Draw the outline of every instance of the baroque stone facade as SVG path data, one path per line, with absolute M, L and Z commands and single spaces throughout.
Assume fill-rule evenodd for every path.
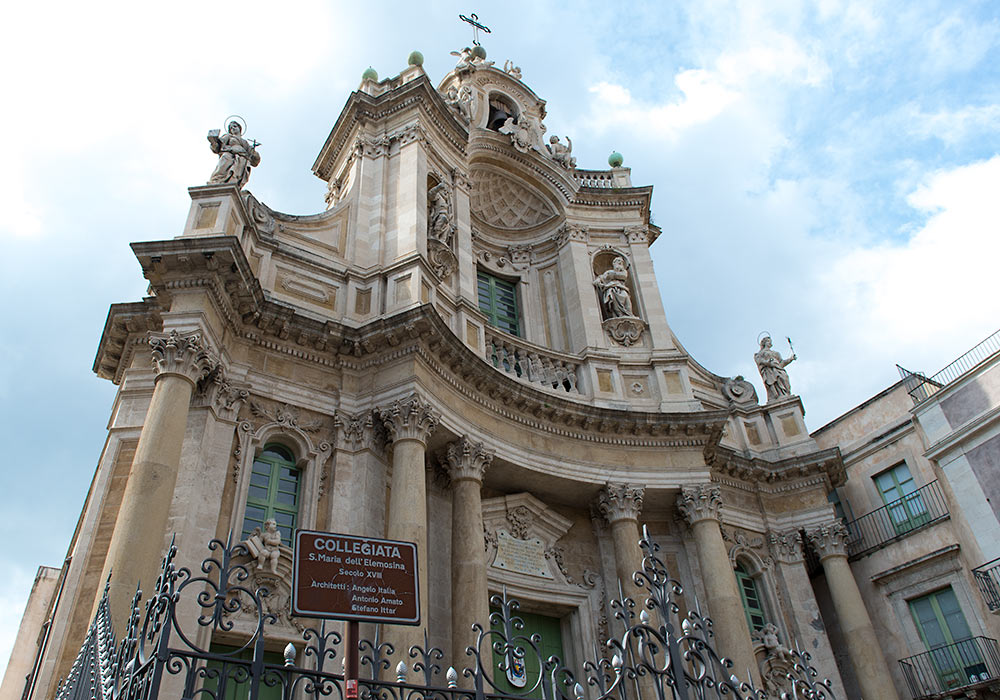
M 849 570 L 827 571 L 834 616 L 848 615 L 862 645 L 837 659 L 821 616 L 803 549 L 836 527 L 827 495 L 845 479 L 840 451 L 808 436 L 799 397 L 779 392 L 762 405 L 746 380 L 711 374 L 676 342 L 660 300 L 649 251 L 661 231 L 650 221 L 651 186 L 633 186 L 628 167 L 584 171 L 557 138 L 544 143 L 546 104 L 512 71 L 466 54 L 436 86 L 417 64 L 382 82 L 367 77 L 349 98 L 312 167 L 328 186 L 325 211 L 308 217 L 274 212 L 243 189 L 260 156 L 220 156 L 220 169 L 240 171 L 191 189 L 191 211 L 174 239 L 133 244 L 149 297 L 112 306 L 97 352 L 95 372 L 120 387 L 106 443 L 61 582 L 62 590 L 37 659 L 32 698 L 50 698 L 74 661 L 105 577 L 112 569 L 111 607 L 119 620 L 137 583 L 149 584 L 165 545 L 175 537 L 182 565 L 196 566 L 210 537 L 252 539 L 258 556 L 245 562 L 255 579 L 276 590 L 273 649 L 280 651 L 303 625 L 287 613 L 293 527 L 416 541 L 419 549 L 421 625 L 382 631 L 398 650 L 423 641 L 425 631 L 457 667 L 473 622 L 486 622 L 490 595 L 505 590 L 532 616 L 554 619 L 566 660 L 579 663 L 609 632 L 608 594 L 633 592 L 630 575 L 642 565 L 639 528 L 648 527 L 677 577 L 715 620 L 719 649 L 760 682 L 781 686 L 782 650 L 796 643 L 812 652 L 818 669 L 844 697 L 839 666 L 881 653 L 869 647 L 874 633 Z M 875 698 L 896 698 L 882 662 L 851 672 Z M 249 623 L 234 611 L 232 632 L 211 643 L 236 644 Z

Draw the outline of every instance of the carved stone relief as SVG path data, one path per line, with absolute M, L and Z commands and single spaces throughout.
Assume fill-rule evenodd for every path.
M 491 171 L 475 171 L 472 176 L 472 188 L 470 203 L 473 213 L 484 222 L 494 227 L 514 230 L 534 228 L 556 217 L 556 211 L 550 202 L 524 184 L 502 174 Z

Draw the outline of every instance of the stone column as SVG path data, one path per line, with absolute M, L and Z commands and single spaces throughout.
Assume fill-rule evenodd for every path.
M 767 537 L 771 553 L 775 559 L 779 586 L 783 586 L 783 597 L 789 607 L 785 612 L 790 623 L 788 631 L 792 638 L 783 640 L 786 646 L 793 647 L 797 645 L 812 654 L 812 662 L 822 679 L 829 679 L 833 685 L 834 697 L 847 698 L 830 642 L 822 623 L 822 619 L 805 564 L 803 548 L 803 536 L 798 528 L 777 532 L 769 532 Z
M 621 483 L 616 484 L 608 483 L 600 493 L 598 499 L 598 508 L 609 524 L 615 551 L 616 574 L 620 582 L 625 595 L 631 597 L 639 608 L 643 608 L 645 598 L 643 590 L 636 586 L 633 580 L 634 572 L 641 570 L 643 556 L 639 543 L 638 517 L 642 507 L 644 491 L 642 487 Z
M 427 508 L 425 463 L 426 441 L 439 424 L 440 416 L 422 397 L 415 393 L 411 397 L 393 402 L 390 406 L 378 409 L 378 413 L 388 433 L 392 448 L 392 469 L 390 498 L 387 511 L 386 536 L 390 539 L 417 543 L 419 599 L 421 621 L 419 626 L 390 625 L 384 628 L 386 641 L 392 643 L 398 655 L 409 661 L 408 648 L 414 645 L 423 646 L 429 613 L 428 604 Z
M 824 524 L 807 532 L 808 537 L 820 558 L 847 647 L 863 697 L 898 700 L 894 685 L 873 626 L 847 559 L 846 541 L 848 536 L 847 528 L 839 520 Z
M 136 586 L 141 585 L 145 598 L 153 591 L 163 555 L 170 507 L 174 494 L 191 398 L 197 382 L 209 372 L 213 363 L 203 347 L 200 332 L 179 333 L 175 330 L 167 334 L 151 333 L 149 339 L 156 376 L 151 401 L 147 411 L 111 538 L 102 576 L 113 573 L 109 594 L 112 619 L 119 634 L 124 630 Z
M 722 503 L 720 487 L 708 483 L 692 487 L 683 487 L 677 501 L 677 507 L 692 528 L 698 556 L 702 581 L 706 592 L 710 615 L 714 625 L 716 652 L 733 660 L 734 664 L 732 672 L 745 681 L 748 668 L 756 686 L 762 687 L 745 612 L 734 573 L 721 532 L 720 510 Z
M 476 645 L 472 625 L 477 622 L 485 628 L 489 628 L 489 596 L 487 583 L 481 489 L 484 473 L 491 463 L 494 455 L 485 449 L 482 443 L 472 441 L 466 436 L 447 446 L 447 466 L 451 480 L 453 493 L 452 518 L 452 652 L 453 664 L 457 669 L 467 664 L 466 647 Z

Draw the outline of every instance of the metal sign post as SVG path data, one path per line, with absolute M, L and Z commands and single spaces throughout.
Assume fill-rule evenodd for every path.
M 365 621 L 383 624 L 417 625 L 420 621 L 417 549 L 415 543 L 299 529 L 295 536 L 291 614 L 297 616 L 344 620 L 346 624 L 345 645 L 345 700 L 358 699 L 359 657 L 359 622 Z

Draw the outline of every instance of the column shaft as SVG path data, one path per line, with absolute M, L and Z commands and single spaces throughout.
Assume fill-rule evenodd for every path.
M 833 554 L 821 559 L 835 609 L 848 646 L 848 650 L 863 697 L 890 700 L 898 700 L 894 684 L 883 655 L 882 649 L 845 555 Z
M 475 635 L 471 626 L 477 622 L 485 628 L 489 627 L 489 596 L 486 569 L 480 482 L 472 479 L 462 479 L 453 483 L 452 553 L 452 655 L 456 668 L 469 659 L 465 654 L 465 648 L 475 645 Z
M 409 646 L 416 645 L 423 646 L 423 633 L 427 626 L 428 608 L 427 525 L 425 459 L 425 444 L 417 439 L 404 438 L 396 441 L 393 446 L 391 489 L 387 526 L 387 538 L 417 543 L 419 594 L 421 622 L 416 627 L 394 625 L 385 627 L 386 637 L 406 659 Z
M 141 585 L 145 597 L 152 592 L 162 560 L 169 511 L 175 489 L 193 385 L 187 378 L 174 374 L 158 376 L 140 436 L 111 539 L 104 569 L 104 576 L 113 573 L 109 594 L 111 616 L 118 632 L 122 631 L 127 621 L 131 602 L 137 585 Z
M 645 598 L 644 592 L 634 584 L 633 577 L 634 572 L 641 570 L 642 560 L 642 554 L 639 543 L 638 521 L 630 519 L 622 519 L 611 523 L 610 527 L 615 553 L 616 574 L 621 584 L 625 595 L 630 597 L 641 607 Z
M 760 687 L 759 669 L 753 651 L 753 644 L 736 580 L 721 532 L 720 524 L 717 520 L 705 519 L 695 522 L 692 526 L 701 572 L 702 582 L 705 588 L 714 629 L 717 652 L 734 660 L 733 674 L 745 680 L 748 668 L 756 684 Z

